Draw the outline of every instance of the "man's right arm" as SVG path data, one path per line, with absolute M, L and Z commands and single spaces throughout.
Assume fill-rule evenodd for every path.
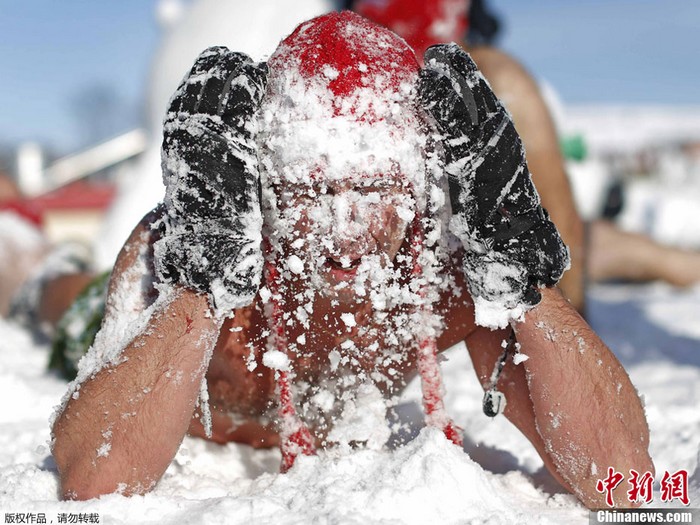
M 146 217 L 134 231 L 118 258 L 110 285 L 103 324 L 90 357 L 100 357 L 100 367 L 88 376 L 89 362 L 81 364 L 79 389 L 71 396 L 55 424 L 53 449 L 65 497 L 82 499 L 117 491 L 128 494 L 146 492 L 158 481 L 173 458 L 191 420 L 212 351 L 218 336 L 221 318 L 236 308 L 250 304 L 257 292 L 262 272 L 262 218 L 259 200 L 259 177 L 253 137 L 256 113 L 265 92 L 267 67 L 222 46 L 203 51 L 171 99 L 164 124 L 162 160 L 166 196 L 157 216 Z M 148 289 L 155 275 L 161 284 L 161 296 L 153 303 Z M 131 341 L 125 340 L 127 331 L 138 333 Z M 156 236 L 150 224 L 157 224 L 160 237 Z
M 113 492 L 130 494 L 147 492 L 158 481 L 175 455 L 190 423 L 211 352 L 218 336 L 219 324 L 211 314 L 206 295 L 177 286 L 171 299 L 154 310 L 144 329 L 125 346 L 118 364 L 103 368 L 86 380 L 68 401 L 53 427 L 53 454 L 59 470 L 62 494 L 65 498 L 86 499 Z M 124 292 L 123 277 L 133 269 L 140 242 L 147 242 L 143 224 L 135 231 L 122 251 L 115 267 L 108 303 Z M 120 315 L 108 307 L 107 316 Z M 101 344 L 119 344 L 102 338 Z M 139 281 L 145 276 L 138 274 Z

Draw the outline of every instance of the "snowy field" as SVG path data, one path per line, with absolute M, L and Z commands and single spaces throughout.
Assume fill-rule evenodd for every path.
M 58 478 L 49 449 L 49 417 L 66 389 L 66 383 L 45 371 L 48 349 L 33 343 L 28 333 L 13 325 L 0 320 L 0 394 L 3 400 L 0 410 L 0 520 L 8 513 L 43 513 L 56 523 L 60 513 L 98 513 L 102 523 L 265 523 L 288 524 L 315 523 L 505 523 L 588 523 L 588 513 L 571 495 L 560 493 L 529 443 L 503 418 L 488 420 L 481 412 L 481 391 L 464 348 L 452 348 L 444 365 L 448 408 L 465 431 L 465 452 L 459 450 L 434 431 L 422 431 L 418 385 L 411 385 L 399 410 L 400 419 L 411 422 L 416 437 L 406 445 L 389 451 L 323 452 L 317 457 L 300 459 L 287 475 L 278 474 L 280 456 L 277 450 L 259 451 L 240 445 L 221 446 L 187 437 L 159 485 L 147 496 L 127 498 L 115 494 L 87 502 L 61 502 L 58 498 Z M 641 286 L 599 285 L 590 294 L 590 321 L 623 362 L 645 402 L 651 431 L 651 452 L 657 472 L 653 506 L 661 506 L 658 483 L 663 472 L 686 469 L 691 476 L 690 507 L 700 507 L 700 475 L 697 471 L 700 437 L 700 288 L 683 292 L 659 284 Z

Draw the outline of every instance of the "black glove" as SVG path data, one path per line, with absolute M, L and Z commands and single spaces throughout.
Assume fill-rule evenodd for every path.
M 165 202 L 165 216 L 159 225 L 163 236 L 155 245 L 156 271 L 165 282 L 177 282 L 209 295 L 215 309 L 227 311 L 251 303 L 257 291 L 262 271 L 260 191 L 257 155 L 253 135 L 254 117 L 265 91 L 267 70 L 265 63 L 255 64 L 244 54 L 231 52 L 226 47 L 212 47 L 202 53 L 173 96 L 164 123 L 164 138 L 162 146 L 163 181 L 166 187 Z
M 425 68 L 421 71 L 418 88 L 422 105 L 435 118 L 442 139 L 449 182 L 452 217 L 449 228 L 461 241 L 465 249 L 464 268 L 471 294 L 475 302 L 477 323 L 489 326 L 501 326 L 541 301 L 539 287 L 555 285 L 569 265 L 568 251 L 546 211 L 541 207 L 539 197 L 531 180 L 522 143 L 508 114 L 466 52 L 456 44 L 441 44 L 429 48 L 424 55 Z

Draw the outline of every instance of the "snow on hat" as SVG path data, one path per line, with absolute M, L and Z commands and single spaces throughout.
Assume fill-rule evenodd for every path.
M 419 71 L 420 67 L 413 52 L 406 42 L 394 33 L 352 12 L 334 12 L 318 17 L 300 25 L 280 45 L 268 62 L 272 84 L 280 76 L 284 78 L 291 72 L 303 80 L 305 85 L 328 89 L 333 95 L 333 103 L 336 114 L 355 114 L 363 118 L 364 105 L 393 99 L 402 99 L 407 95 Z M 363 91 L 365 96 L 374 100 L 362 101 Z M 358 106 L 349 105 L 348 101 L 356 102 Z
M 320 172 L 329 179 L 347 177 L 350 171 L 361 173 L 389 173 L 398 167 L 418 191 L 424 189 L 425 171 L 425 125 L 415 94 L 415 87 L 420 67 L 413 52 L 403 39 L 390 31 L 352 12 L 344 11 L 326 14 L 301 24 L 279 46 L 268 61 L 269 72 L 267 93 L 263 104 L 259 140 L 278 166 L 267 163 L 267 172 L 273 182 L 285 180 L 295 183 L 310 172 Z M 309 165 L 318 159 L 323 159 L 323 166 Z
M 439 43 L 460 42 L 464 39 L 468 26 L 468 16 L 469 0 L 356 0 L 353 7 L 356 12 L 367 18 L 392 30 L 405 39 L 421 61 L 425 50 L 430 46 Z

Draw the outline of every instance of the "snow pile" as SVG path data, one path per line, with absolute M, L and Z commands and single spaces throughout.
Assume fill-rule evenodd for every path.
M 261 492 L 287 508 L 287 522 L 311 522 L 320 517 L 344 523 L 387 523 L 420 524 L 433 522 L 452 523 L 488 522 L 502 524 L 523 523 L 530 517 L 531 509 L 527 497 L 544 504 L 542 495 L 518 486 L 523 477 L 516 475 L 499 478 L 491 477 L 435 429 L 426 429 L 411 443 L 392 454 L 367 450 L 336 457 L 323 454 L 318 457 L 305 457 L 287 478 L 278 476 Z M 250 513 L 248 520 L 277 519 L 275 515 L 265 516 L 264 512 L 257 515 Z M 525 497 L 518 505 L 508 505 L 514 491 Z M 363 478 L 357 479 L 355 472 L 363 472 Z
M 443 367 L 448 391 L 447 406 L 465 432 L 465 455 L 434 430 L 421 431 L 420 386 L 413 382 L 395 410 L 402 424 L 402 435 L 392 437 L 393 442 L 417 435 L 407 446 L 394 450 L 330 450 L 315 457 L 302 457 L 288 474 L 279 474 L 280 455 L 278 450 L 256 450 L 236 443 L 223 446 L 187 437 L 170 467 L 153 492 L 141 497 L 108 496 L 84 502 L 58 501 L 58 479 L 48 446 L 49 434 L 48 419 L 66 384 L 45 371 L 49 350 L 33 343 L 27 332 L 0 320 L 0 395 L 7 401 L 0 410 L 0 506 L 4 512 L 43 512 L 56 521 L 56 513 L 98 513 L 104 523 L 248 523 L 273 522 L 282 525 L 304 522 L 359 523 L 423 523 L 438 520 L 446 524 L 478 522 L 511 524 L 588 523 L 588 513 L 572 497 L 563 493 L 542 469 L 542 462 L 526 439 L 501 416 L 489 421 L 481 412 L 481 390 L 463 345 L 449 351 Z M 687 469 L 692 479 L 697 479 L 697 456 L 700 449 L 700 337 L 683 338 L 667 331 L 666 324 L 649 325 L 642 306 L 670 313 L 676 292 L 667 287 L 619 287 L 607 285 L 594 288 L 590 314 L 595 327 L 619 355 L 644 399 L 651 432 L 651 452 L 657 471 L 653 507 L 662 506 L 658 483 L 663 472 Z M 700 308 L 700 294 L 696 291 L 681 298 L 688 308 Z M 695 484 L 689 494 L 692 507 L 697 507 L 700 494 Z M 697 319 L 689 321 L 699 334 Z

